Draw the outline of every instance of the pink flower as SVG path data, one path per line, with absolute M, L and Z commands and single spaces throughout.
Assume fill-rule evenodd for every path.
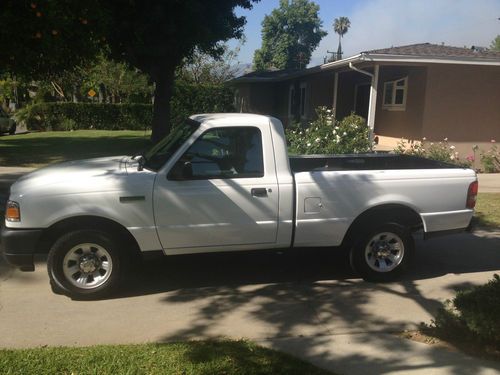
M 466 160 L 470 162 L 474 162 L 475 160 L 474 155 L 468 155 L 466 158 Z
M 491 143 L 495 143 L 497 142 L 493 139 L 492 138 Z

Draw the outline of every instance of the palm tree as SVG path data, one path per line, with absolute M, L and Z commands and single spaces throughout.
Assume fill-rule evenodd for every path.
M 348 17 L 338 17 L 340 18 L 335 18 L 333 25 L 335 33 L 339 34 L 339 43 L 337 53 L 337 57 L 339 60 L 342 56 L 341 37 L 342 39 L 343 35 L 347 33 L 349 28 L 350 28 L 350 21 Z

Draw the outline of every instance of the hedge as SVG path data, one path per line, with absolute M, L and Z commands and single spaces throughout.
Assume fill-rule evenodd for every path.
M 67 103 L 49 102 L 47 103 L 38 103 L 27 107 L 20 111 L 17 116 L 19 120 L 24 121 L 30 130 L 69 130 L 86 129 L 109 130 L 138 130 L 149 128 L 152 120 L 152 105 L 148 104 L 103 104 L 81 103 Z
M 26 123 L 28 130 L 68 130 L 87 129 L 110 130 L 141 130 L 151 127 L 153 111 L 151 104 L 107 104 L 51 102 L 33 104 L 17 112 L 17 119 Z M 173 97 L 171 103 L 171 122 L 173 126 L 181 123 L 189 116 L 196 113 L 234 112 L 233 97 L 233 90 L 225 85 L 196 85 L 177 83 L 174 88 Z

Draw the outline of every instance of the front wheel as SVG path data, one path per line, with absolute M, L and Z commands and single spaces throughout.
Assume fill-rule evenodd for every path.
M 391 281 L 401 274 L 408 266 L 413 258 L 414 248 L 414 241 L 409 229 L 401 225 L 393 223 L 387 223 L 376 227 L 366 232 L 356 244 L 351 251 L 351 264 L 356 271 L 367 281 Z
M 49 253 L 47 264 L 51 285 L 55 293 L 64 294 L 76 299 L 92 299 L 101 298 L 110 294 L 117 286 L 119 282 L 121 269 L 121 261 L 117 241 L 106 233 L 93 230 L 80 230 L 66 234 L 56 241 Z

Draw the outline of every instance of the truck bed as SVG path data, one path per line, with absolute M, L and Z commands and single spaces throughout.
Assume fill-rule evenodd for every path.
M 385 153 L 368 153 L 366 154 L 321 155 L 306 155 L 290 156 L 290 165 L 292 172 L 331 171 L 356 170 L 384 170 L 407 169 L 437 169 L 462 168 L 454 164 L 414 156 L 393 154 Z

